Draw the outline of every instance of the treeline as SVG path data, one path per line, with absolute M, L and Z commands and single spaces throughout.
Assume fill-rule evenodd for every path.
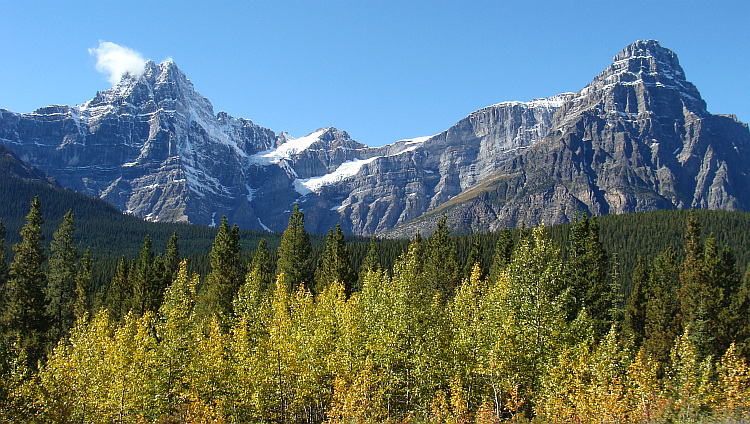
M 382 267 L 377 240 L 371 240 L 357 273 L 341 228 L 331 229 L 317 260 L 304 227 L 304 215 L 296 207 L 274 257 L 265 240 L 260 240 L 248 266 L 241 261 L 240 230 L 223 219 L 209 253 L 210 271 L 203 276 L 188 273 L 188 262 L 180 256 L 179 237 L 173 235 L 164 254 L 155 255 L 147 237 L 136 260 L 122 259 L 98 307 L 91 307 L 91 253 L 80 255 L 73 239 L 73 216 L 68 213 L 51 240 L 48 259 L 42 244 L 40 202 L 33 201 L 8 268 L 0 268 L 2 295 L 2 348 L 0 356 L 0 421 L 17 422 L 388 422 L 486 423 L 507 420 L 546 422 L 668 422 L 741 421 L 750 419 L 750 272 L 740 275 L 733 252 L 719 244 L 715 236 L 704 237 L 696 215 L 688 215 L 679 252 L 670 248 L 639 259 L 631 277 L 632 295 L 623 302 L 620 268 L 601 242 L 599 219 L 582 216 L 567 228 L 566 245 L 554 241 L 543 227 L 497 233 L 489 264 L 479 238 L 474 236 L 466 261 L 459 260 L 457 245 L 443 219 L 429 238 L 414 237 L 389 270 Z

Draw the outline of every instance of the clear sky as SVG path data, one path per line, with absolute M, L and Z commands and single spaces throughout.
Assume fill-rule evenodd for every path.
M 744 122 L 750 121 L 750 50 L 750 1 L 412 1 L 225 1 L 203 2 L 179 1 L 72 1 L 64 2 L 0 0 L 0 108 L 25 113 L 50 104 L 80 104 L 112 85 L 105 74 L 97 71 L 94 50 L 103 41 L 123 46 L 159 63 L 171 57 L 215 108 L 278 132 L 287 131 L 297 138 L 330 125 L 347 132 L 356 140 L 375 147 L 402 139 L 437 134 L 475 110 L 507 100 L 528 100 L 580 89 L 605 68 L 622 48 L 637 39 L 656 39 L 677 53 L 688 79 L 695 83 L 713 113 L 734 113 Z

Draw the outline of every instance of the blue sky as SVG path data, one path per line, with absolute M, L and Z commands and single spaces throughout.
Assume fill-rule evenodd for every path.
M 171 57 L 215 108 L 278 132 L 287 131 L 298 138 L 326 125 L 347 131 L 356 140 L 375 147 L 402 139 L 439 133 L 478 108 L 508 100 L 527 100 L 580 89 L 609 64 L 616 53 L 635 40 L 652 38 L 676 52 L 689 80 L 695 83 L 713 113 L 734 113 L 744 122 L 750 121 L 750 51 L 750 1 L 407 1 L 314 1 L 118 2 L 45 2 L 0 0 L 2 19 L 0 35 L 0 108 L 24 113 L 49 104 L 80 104 L 111 85 L 106 76 L 96 70 L 96 58 L 88 51 L 105 41 L 125 46 L 158 63 Z

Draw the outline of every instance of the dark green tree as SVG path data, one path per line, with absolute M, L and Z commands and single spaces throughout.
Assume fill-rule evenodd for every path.
M 472 247 L 469 253 L 469 255 L 463 269 L 463 279 L 470 278 L 474 265 L 478 262 L 481 266 L 482 260 L 482 248 L 479 237 L 475 234 L 472 238 Z M 484 278 L 485 271 L 481 270 L 480 278 Z
M 270 293 L 272 290 L 275 278 L 272 268 L 271 260 L 267 245 L 265 238 L 261 238 L 256 249 L 249 267 L 249 273 L 256 272 L 258 280 L 258 287 L 259 293 L 264 294 Z
M 636 347 L 640 347 L 643 342 L 645 334 L 646 316 L 646 306 L 649 294 L 649 270 L 643 259 L 639 254 L 637 263 L 632 275 L 633 289 L 629 297 L 625 313 L 625 320 L 624 327 L 625 333 L 631 336 Z
M 49 270 L 47 274 L 46 299 L 46 309 L 50 322 L 50 341 L 55 344 L 71 328 L 74 323 L 73 305 L 75 297 L 78 251 L 75 245 L 73 234 L 75 229 L 72 211 L 68 210 L 58 230 L 53 235 L 53 239 L 50 246 Z
M 675 251 L 666 248 L 655 260 L 649 274 L 648 288 L 646 292 L 646 316 L 643 347 L 648 354 L 659 363 L 667 364 L 669 360 L 670 351 L 676 338 L 683 333 L 681 322 L 679 299 L 675 295 L 680 285 L 680 268 L 677 261 Z
M 571 227 L 570 240 L 570 258 L 567 264 L 567 272 L 571 294 L 571 303 L 567 309 L 568 320 L 573 320 L 584 308 L 593 321 L 595 337 L 600 338 L 608 332 L 615 312 L 618 288 L 613 283 L 609 277 L 608 270 L 608 259 L 600 240 L 598 223 L 595 217 L 589 218 L 584 211 Z
M 295 205 L 289 220 L 289 225 L 282 235 L 281 244 L 278 251 L 278 259 L 276 269 L 277 274 L 283 273 L 289 289 L 295 288 L 302 284 L 312 285 L 313 281 L 313 276 L 310 239 L 308 234 L 305 230 L 304 223 L 304 215 L 299 209 L 299 205 Z
M 732 298 L 730 307 L 731 317 L 731 326 L 734 330 L 734 338 L 738 351 L 745 359 L 750 360 L 750 265 L 747 270 L 740 286 Z
M 6 231 L 1 218 L 0 221 L 0 311 L 6 310 L 5 302 L 6 304 L 6 293 L 8 278 L 7 254 L 5 246 L 5 239 Z M 2 312 L 0 312 L 0 332 L 2 329 L 2 319 L 4 318 Z
M 137 315 L 143 315 L 147 311 L 154 311 L 158 309 L 158 288 L 160 285 L 159 277 L 154 266 L 155 256 L 152 250 L 152 243 L 148 234 L 144 239 L 143 245 L 133 271 L 130 276 L 131 277 L 133 292 L 131 308 Z
M 452 299 L 456 288 L 461 283 L 461 269 L 458 264 L 456 256 L 456 248 L 453 240 L 450 236 L 450 230 L 447 224 L 447 219 L 444 214 L 439 221 L 434 232 L 427 242 L 427 247 L 425 253 L 424 270 L 423 277 L 428 287 L 436 290 L 442 295 L 444 300 Z
M 232 316 L 233 312 L 232 302 L 239 289 L 240 285 L 244 282 L 243 273 L 240 266 L 240 254 L 241 246 L 239 242 L 239 229 L 237 224 L 230 228 L 224 215 L 211 250 L 210 257 L 211 271 L 201 292 L 196 307 L 197 312 L 203 319 L 209 319 L 213 316 L 217 316 L 223 323 L 227 324 L 227 319 Z
M 362 275 L 369 271 L 375 270 L 379 268 L 380 264 L 378 259 L 377 246 L 377 238 L 373 235 L 371 239 L 369 244 L 367 253 L 361 267 L 360 274 L 360 280 L 362 277 Z
M 170 238 L 167 245 L 167 249 L 164 257 L 165 277 L 167 280 L 165 287 L 171 284 L 175 277 L 179 269 L 180 261 L 181 261 L 179 249 L 179 237 L 177 232 L 175 231 Z
M 508 228 L 504 228 L 501 232 L 494 250 L 493 261 L 490 270 L 490 281 L 493 285 L 497 280 L 497 278 L 500 273 L 510 262 L 514 246 L 512 233 Z
M 109 285 L 104 303 L 104 306 L 108 309 L 110 316 L 113 320 L 120 320 L 129 312 L 133 291 L 130 282 L 131 268 L 126 258 L 122 257 L 119 261 L 114 276 Z
M 89 312 L 89 307 L 90 307 L 88 298 L 91 285 L 91 281 L 93 264 L 93 260 L 90 253 L 90 249 L 87 249 L 80 261 L 80 266 L 76 277 L 75 300 L 73 311 L 75 318 L 79 319 L 85 316 L 85 314 Z
M 337 281 L 343 284 L 347 293 L 351 293 L 358 276 L 354 271 L 351 266 L 349 254 L 340 225 L 337 224 L 335 232 L 332 228 L 329 230 L 323 254 L 320 258 L 315 271 L 316 292 L 321 293 L 328 286 Z
M 9 279 L 7 287 L 7 300 L 3 320 L 11 338 L 17 338 L 20 342 L 20 346 L 26 353 L 28 360 L 28 365 L 34 366 L 43 355 L 45 343 L 45 336 L 48 330 L 48 320 L 46 314 L 44 289 L 46 284 L 46 276 L 42 267 L 45 257 L 42 242 L 44 238 L 41 232 L 41 227 L 44 221 L 41 214 L 41 205 L 39 200 L 36 196 L 31 203 L 30 211 L 26 217 L 26 222 L 20 233 L 22 241 L 13 246 L 14 258 L 10 266 Z

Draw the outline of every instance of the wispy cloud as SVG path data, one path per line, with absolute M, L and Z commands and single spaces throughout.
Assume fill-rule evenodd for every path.
M 127 47 L 121 46 L 114 43 L 100 40 L 98 47 L 88 49 L 89 54 L 96 57 L 96 70 L 107 76 L 107 78 L 114 86 L 118 83 L 123 75 L 127 72 L 136 75 L 141 75 L 144 71 L 144 66 L 146 61 L 140 53 Z

